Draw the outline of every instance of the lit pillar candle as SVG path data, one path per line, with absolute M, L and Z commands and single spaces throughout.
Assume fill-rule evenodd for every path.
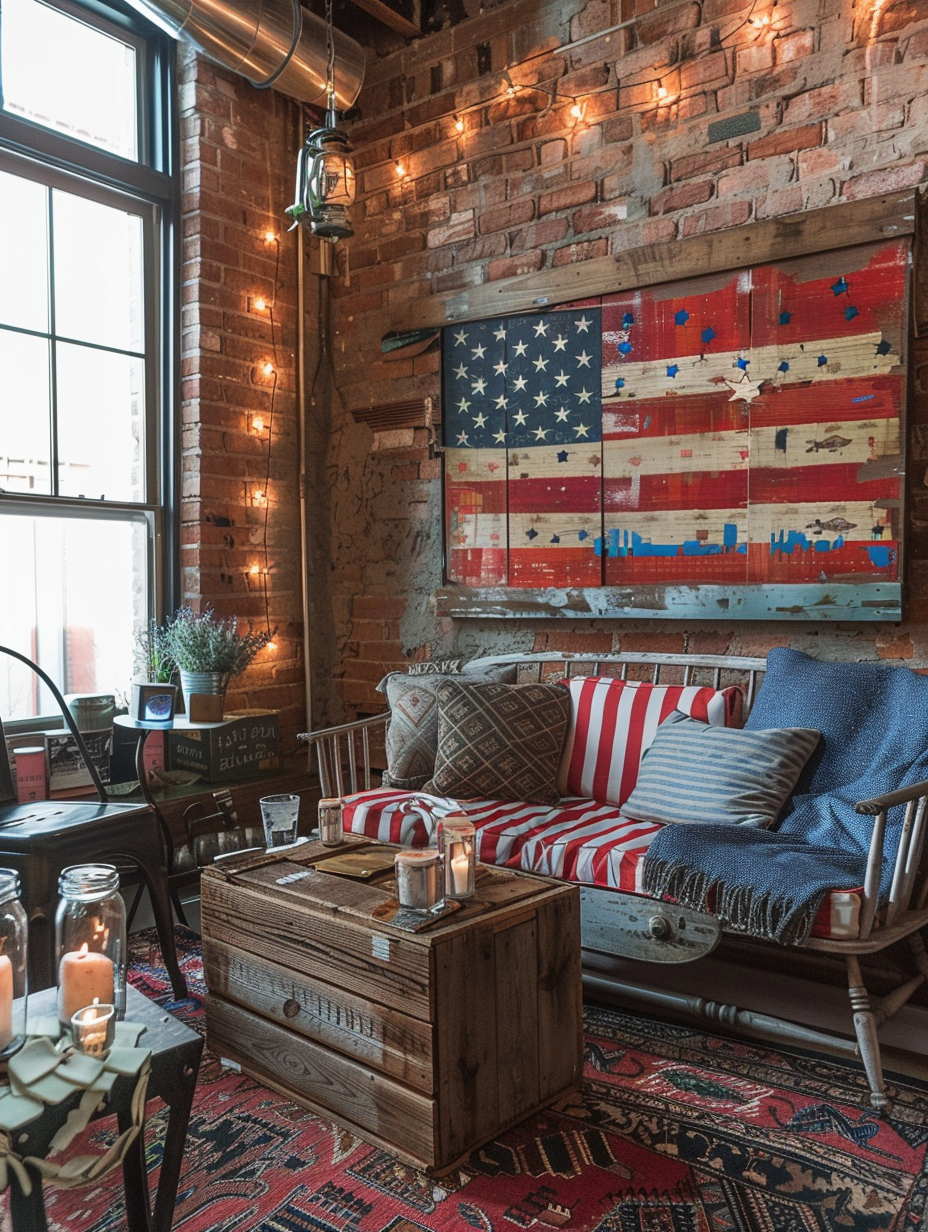
M 114 964 L 106 955 L 89 951 L 85 942 L 80 951 L 66 952 L 62 957 L 59 970 L 58 1005 L 59 1022 L 69 1024 L 73 1015 L 80 1009 L 90 1005 L 96 1000 L 105 1004 L 114 1002 Z
M 0 955 L 0 1051 L 11 1043 L 13 1036 L 12 1012 L 13 1006 L 13 970 L 10 958 L 5 955 Z
M 470 861 L 463 844 L 453 844 L 450 864 L 452 876 L 453 892 L 458 895 L 465 895 L 468 889 Z

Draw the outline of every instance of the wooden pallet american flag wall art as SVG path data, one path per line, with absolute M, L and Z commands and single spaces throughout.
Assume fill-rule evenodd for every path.
M 900 239 L 583 301 L 549 311 L 448 326 L 442 333 L 447 587 L 440 607 L 456 615 L 630 615 L 852 620 L 898 619 L 901 613 L 901 556 L 907 287 L 911 242 Z

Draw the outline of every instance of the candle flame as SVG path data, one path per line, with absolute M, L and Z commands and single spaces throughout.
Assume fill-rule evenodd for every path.
M 77 956 L 81 957 L 85 956 L 89 953 L 89 948 L 88 943 L 84 942 L 81 946 Z

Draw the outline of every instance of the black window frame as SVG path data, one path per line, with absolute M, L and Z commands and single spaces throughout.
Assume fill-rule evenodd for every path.
M 143 246 L 147 329 L 157 333 L 153 372 L 146 371 L 146 498 L 143 502 L 105 501 L 36 493 L 0 492 L 0 513 L 125 520 L 137 511 L 149 520 L 149 616 L 159 617 L 176 606 L 180 588 L 179 543 L 180 472 L 177 409 L 180 404 L 180 289 L 181 245 L 176 43 L 163 31 L 120 0 L 40 0 L 44 4 L 136 47 L 138 148 L 136 159 L 122 157 L 3 109 L 2 80 L 0 76 L 0 168 L 66 190 L 80 186 L 81 195 L 113 204 L 121 200 L 138 204 L 144 227 L 154 228 L 154 235 Z M 34 726 L 36 719 L 21 721 Z

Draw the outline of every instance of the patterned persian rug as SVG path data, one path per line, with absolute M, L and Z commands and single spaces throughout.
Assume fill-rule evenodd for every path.
M 436 1181 L 240 1075 L 221 1069 L 216 1056 L 205 1054 L 192 1116 L 174 1226 L 178 1232 L 514 1232 L 519 1229 L 567 1228 L 577 1232 L 913 1232 L 928 1227 L 928 1091 L 912 1079 L 891 1079 L 894 1110 L 888 1121 L 877 1118 L 866 1106 L 867 1086 L 858 1068 L 791 1050 L 730 1040 L 593 1005 L 586 1010 L 586 1074 L 581 1092 L 473 1153 L 465 1166 Z M 198 939 L 179 929 L 178 944 L 192 996 L 174 1004 L 153 933 L 133 939 L 131 982 L 197 1029 L 202 1029 L 204 989 Z M 47 1193 L 50 1232 L 116 1232 L 125 1228 L 118 1174 L 84 1190 Z M 156 1183 L 164 1109 L 149 1105 L 149 1168 Z M 102 1149 L 113 1126 L 96 1122 L 94 1149 Z

